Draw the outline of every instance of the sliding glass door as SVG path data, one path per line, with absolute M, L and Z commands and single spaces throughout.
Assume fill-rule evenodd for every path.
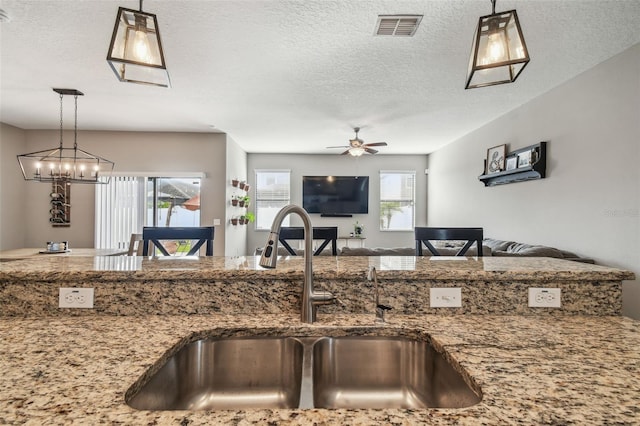
M 96 248 L 104 248 L 127 249 L 132 234 L 142 233 L 142 226 L 177 227 L 200 227 L 200 178 L 189 178 L 130 176 L 113 176 L 109 184 L 96 186 L 95 243 Z

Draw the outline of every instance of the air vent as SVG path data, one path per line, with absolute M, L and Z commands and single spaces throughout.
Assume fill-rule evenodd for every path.
M 414 35 L 420 23 L 423 16 L 421 15 L 379 15 L 374 34 L 380 36 L 394 36 L 409 37 Z

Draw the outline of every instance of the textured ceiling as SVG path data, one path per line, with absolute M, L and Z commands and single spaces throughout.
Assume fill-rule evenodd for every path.
M 446 1 L 317 0 L 145 1 L 143 10 L 157 15 L 173 88 L 167 89 L 118 82 L 105 58 L 118 6 L 138 9 L 138 1 L 92 0 L 0 0 L 0 6 L 12 20 L 0 24 L 1 121 L 25 129 L 54 129 L 58 127 L 58 99 L 52 87 L 76 88 L 86 94 L 79 102 L 79 129 L 108 130 L 213 132 L 225 131 L 247 152 L 327 153 L 326 146 L 346 144 L 353 136 L 352 127 L 361 126 L 360 137 L 366 142 L 388 141 L 381 153 L 429 153 L 475 129 L 633 45 L 640 42 L 640 1 L 526 0 L 497 2 L 497 11 L 517 9 L 532 60 L 516 83 L 464 91 L 471 40 L 478 18 L 491 12 L 490 0 Z M 379 14 L 417 14 L 425 15 L 414 37 L 377 37 L 372 34 Z M 72 127 L 72 117 L 68 115 L 65 127 Z

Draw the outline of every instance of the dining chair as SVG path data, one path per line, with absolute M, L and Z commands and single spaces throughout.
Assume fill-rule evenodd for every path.
M 333 257 L 337 255 L 337 241 L 338 227 L 313 227 L 312 236 L 313 234 L 313 240 L 322 240 L 322 242 L 318 248 L 314 251 L 313 255 L 317 257 L 331 242 L 331 249 Z M 282 227 L 279 236 L 279 240 L 283 247 L 292 255 L 297 255 L 296 251 L 290 246 L 287 240 L 304 240 L 304 227 Z
M 127 255 L 130 256 L 136 255 L 140 256 L 143 255 L 143 238 L 142 234 L 132 233 L 131 236 Z
M 458 250 L 455 256 L 465 256 L 470 247 L 475 243 L 477 250 L 477 256 L 482 258 L 483 254 L 482 244 L 483 236 L 483 228 L 452 228 L 430 227 L 415 227 L 416 255 L 423 256 L 423 244 L 433 256 L 440 256 L 444 255 L 430 242 L 435 240 L 464 241 L 464 245 Z
M 190 241 L 189 251 L 184 255 L 189 256 L 197 255 L 201 247 L 206 243 L 206 256 L 213 256 L 214 226 L 209 227 L 143 227 L 143 255 L 148 257 L 150 245 L 153 249 L 157 249 L 163 256 L 169 256 L 173 255 L 166 249 L 167 241 L 179 241 L 177 242 Z M 180 253 L 177 255 L 183 255 L 179 247 L 174 253 Z

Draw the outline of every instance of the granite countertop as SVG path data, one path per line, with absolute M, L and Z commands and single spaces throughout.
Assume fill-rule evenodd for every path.
M 551 258 L 515 257 L 425 257 L 403 256 L 372 257 L 356 256 L 318 256 L 313 259 L 314 276 L 325 279 L 362 277 L 370 266 L 375 266 L 381 278 L 399 276 L 405 279 L 473 280 L 506 280 L 510 279 L 527 280 L 608 280 L 617 281 L 634 279 L 634 274 L 628 271 L 596 265 Z M 98 278 L 102 281 L 121 280 L 125 277 L 136 279 L 156 279 L 160 277 L 178 277 L 191 280 L 209 280 L 213 277 L 240 277 L 246 279 L 272 277 L 279 277 L 286 273 L 290 277 L 303 276 L 304 263 L 302 257 L 285 257 L 280 259 L 276 269 L 264 269 L 258 265 L 259 258 L 251 256 L 232 257 L 150 258 L 138 256 L 48 256 L 23 258 L 7 257 L 0 254 L 0 280 L 25 279 L 42 280 L 65 279 L 79 279 L 84 280 Z
M 0 424 L 155 424 L 159 425 L 250 424 L 497 424 L 640 424 L 640 409 L 637 404 L 640 393 L 640 322 L 622 317 L 594 317 L 572 316 L 553 318 L 522 316 L 391 316 L 384 329 L 418 330 L 428 335 L 455 358 L 481 388 L 484 397 L 479 404 L 463 409 L 385 410 L 255 410 L 198 412 L 176 411 L 136 411 L 125 404 L 124 395 L 129 387 L 173 345 L 194 333 L 216 335 L 232 328 L 255 334 L 320 335 L 336 328 L 375 327 L 372 315 L 346 315 L 320 316 L 314 325 L 300 324 L 297 315 L 228 316 L 224 315 L 105 317 L 0 318 Z

